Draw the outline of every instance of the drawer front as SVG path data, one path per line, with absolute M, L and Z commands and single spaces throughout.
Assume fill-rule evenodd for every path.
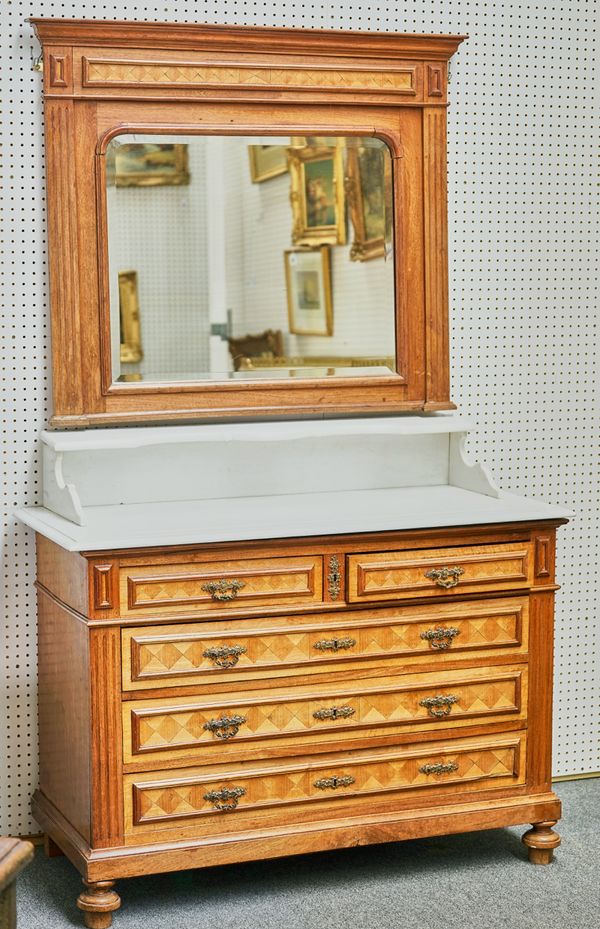
M 120 568 L 121 613 L 125 616 L 142 612 L 148 615 L 158 614 L 237 610 L 300 604 L 320 604 L 323 600 L 323 569 L 321 556 L 248 559 L 235 561 L 174 563 Z
M 526 707 L 526 666 L 452 671 L 358 680 L 344 686 L 327 685 L 307 694 L 306 688 L 284 688 L 235 696 L 226 693 L 220 701 L 187 696 L 170 705 L 163 700 L 125 701 L 123 710 L 124 763 L 148 759 L 153 765 L 169 759 L 198 761 L 201 750 L 203 759 L 214 761 L 225 760 L 241 746 L 245 757 L 257 756 L 275 742 L 278 753 L 301 740 L 321 741 L 342 740 L 396 728 L 400 731 L 413 732 L 435 727 L 442 729 L 459 727 L 477 720 L 496 721 L 509 717 L 523 720 Z
M 289 617 L 279 622 L 268 619 L 253 620 L 251 631 L 246 628 L 248 622 L 231 620 L 126 629 L 122 631 L 123 689 L 128 690 L 195 684 L 245 681 L 301 673 L 324 672 L 329 665 L 339 668 L 357 659 L 404 658 L 403 664 L 426 657 L 441 664 L 465 653 L 474 657 L 492 657 L 499 650 L 517 655 L 527 653 L 528 598 L 522 597 L 458 604 L 444 603 L 437 606 L 389 608 L 345 614 L 332 622 L 312 616 Z
M 530 542 L 447 548 L 441 549 L 360 554 L 348 556 L 348 602 L 391 600 L 422 597 L 451 596 L 456 593 L 516 589 L 532 586 L 533 572 Z
M 525 783 L 525 732 L 510 733 L 444 743 L 437 742 L 335 755 L 305 757 L 295 762 L 286 761 L 252 767 L 223 766 L 220 770 L 209 768 L 130 775 L 125 778 L 126 834 L 150 827 L 168 827 L 172 823 L 182 829 L 202 817 L 202 834 L 216 830 L 234 831 L 249 826 L 259 829 L 261 821 L 257 814 L 280 810 L 290 818 L 292 805 L 312 804 L 331 807 L 348 797 L 354 800 L 352 810 L 356 813 L 364 801 L 394 801 L 394 795 L 409 790 L 435 794 L 454 785 L 462 800 L 468 792 L 498 787 L 515 786 Z

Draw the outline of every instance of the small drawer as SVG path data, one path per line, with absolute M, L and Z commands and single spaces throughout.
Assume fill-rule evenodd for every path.
M 249 630 L 247 620 L 230 619 L 122 629 L 123 687 L 125 691 L 209 683 L 236 682 L 280 678 L 296 674 L 324 673 L 328 667 L 346 669 L 351 663 L 402 658 L 404 667 L 424 658 L 442 664 L 457 657 L 492 658 L 497 653 L 523 655 L 527 652 L 528 597 L 509 597 L 460 604 L 445 603 L 423 606 L 386 607 L 336 614 L 335 620 L 321 616 L 296 616 L 279 619 L 255 618 Z
M 123 710 L 124 763 L 147 761 L 153 764 L 172 759 L 191 762 L 227 760 L 231 753 L 242 752 L 245 757 L 260 757 L 260 753 L 272 749 L 280 754 L 303 741 L 324 742 L 397 731 L 401 733 L 469 725 L 475 720 L 501 721 L 508 717 L 523 720 L 526 712 L 527 668 L 523 665 L 516 667 L 487 668 L 358 679 L 346 685 L 323 685 L 313 690 L 297 687 L 223 695 L 219 698 L 182 697 L 171 703 L 163 699 L 124 702 Z
M 258 827 L 263 816 L 265 822 L 276 823 L 277 809 L 282 823 L 293 818 L 293 807 L 315 805 L 315 817 L 331 815 L 332 807 L 348 798 L 353 799 L 352 810 L 357 815 L 365 804 L 385 803 L 390 809 L 406 790 L 424 794 L 456 793 L 458 801 L 475 791 L 516 786 L 525 783 L 525 732 L 510 732 L 477 738 L 375 749 L 362 752 L 303 757 L 295 762 L 280 759 L 269 764 L 210 767 L 129 775 L 124 779 L 126 834 L 173 825 L 182 831 L 202 817 L 202 834 Z
M 120 573 L 121 612 L 123 616 L 142 613 L 149 615 L 159 614 L 238 610 L 304 604 L 320 604 L 323 600 L 323 568 L 321 555 L 214 562 L 199 562 L 195 561 L 122 567 Z
M 530 542 L 504 544 L 361 554 L 348 556 L 348 602 L 394 600 L 412 598 L 451 596 L 463 592 L 471 593 L 495 590 L 499 591 L 531 587 L 533 579 L 533 571 Z

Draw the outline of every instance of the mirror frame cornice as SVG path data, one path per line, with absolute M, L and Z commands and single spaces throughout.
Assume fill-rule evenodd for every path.
M 447 62 L 465 37 L 175 24 L 31 19 L 43 48 L 54 407 L 53 426 L 79 426 L 137 422 L 278 416 L 383 413 L 454 408 L 449 397 L 446 165 Z M 192 134 L 217 132 L 265 136 L 296 132 L 307 135 L 374 135 L 384 139 L 393 153 L 395 292 L 398 373 L 385 377 L 184 383 L 112 383 L 103 153 L 113 135 L 135 131 Z

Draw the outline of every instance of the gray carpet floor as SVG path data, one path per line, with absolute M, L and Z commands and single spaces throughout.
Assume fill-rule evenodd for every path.
M 414 929 L 600 929 L 600 778 L 559 783 L 555 789 L 563 800 L 562 843 L 551 866 L 530 866 L 520 839 L 522 827 L 367 847 L 254 863 L 119 881 L 123 904 L 114 917 L 114 929 Z M 80 887 L 78 874 L 65 858 L 46 859 L 40 849 L 30 867 L 21 875 L 18 891 L 19 929 L 62 929 L 83 924 L 74 903 Z

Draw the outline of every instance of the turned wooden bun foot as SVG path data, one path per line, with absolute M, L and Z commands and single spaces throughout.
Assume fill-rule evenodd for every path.
M 115 881 L 90 882 L 83 880 L 86 890 L 82 891 L 77 900 L 77 905 L 83 912 L 85 926 L 89 929 L 108 929 L 112 924 L 112 912 L 120 907 L 121 901 L 119 896 L 113 889 Z
M 561 840 L 559 835 L 551 828 L 556 825 L 556 821 L 546 821 L 532 824 L 532 828 L 523 835 L 522 841 L 528 849 L 528 855 L 530 863 L 543 865 L 551 863 L 553 858 L 553 850 L 560 845 Z

